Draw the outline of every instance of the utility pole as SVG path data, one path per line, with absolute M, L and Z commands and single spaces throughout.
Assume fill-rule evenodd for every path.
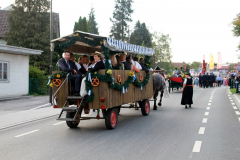
M 53 22 L 52 13 L 52 0 L 50 2 L 50 9 L 51 7 L 50 14 L 50 61 L 49 74 L 51 77 L 53 68 L 52 64 L 52 60 L 53 48 L 51 46 L 51 40 L 53 39 L 52 32 L 52 26 Z M 52 103 L 52 87 L 49 87 L 49 103 L 53 104 Z

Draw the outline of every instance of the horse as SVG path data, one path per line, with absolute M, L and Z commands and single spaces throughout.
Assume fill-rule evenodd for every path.
M 162 99 L 165 87 L 166 87 L 165 79 L 164 78 L 161 74 L 157 73 L 154 73 L 153 76 L 153 85 L 155 92 L 153 96 L 154 100 L 154 106 L 153 110 L 157 110 L 156 99 L 157 101 L 158 92 L 161 92 L 160 96 L 160 100 L 159 101 L 158 106 L 161 106 L 162 102 Z

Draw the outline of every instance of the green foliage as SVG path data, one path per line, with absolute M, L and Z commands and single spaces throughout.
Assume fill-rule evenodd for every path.
M 89 15 L 88 26 L 88 32 L 91 33 L 95 34 L 99 34 L 99 33 L 96 20 L 95 19 L 94 8 L 91 8 L 91 11 Z
M 202 64 L 203 63 L 195 61 L 190 64 L 190 68 L 195 70 L 196 71 L 197 71 L 201 68 Z
M 240 35 L 240 12 L 235 19 L 234 19 L 232 23 L 233 25 L 233 30 L 232 30 L 234 34 L 234 36 L 239 37 Z M 239 43 L 238 49 L 240 50 L 240 45 Z
M 83 17 L 82 19 L 81 15 L 79 19 L 77 23 L 76 21 L 74 27 L 73 31 L 77 31 L 78 30 L 86 32 L 88 32 L 88 23 L 86 17 Z
M 151 36 L 152 36 L 148 29 L 146 27 L 145 23 L 142 23 L 141 25 L 140 21 L 137 21 L 136 25 L 135 26 L 134 30 L 131 35 L 130 38 L 130 43 L 133 44 L 139 45 L 141 46 L 145 46 L 150 48 L 152 47 L 152 43 Z
M 30 65 L 34 65 L 38 67 L 42 70 L 48 70 L 50 63 L 50 26 L 50 16 L 48 12 L 50 7 L 50 3 L 49 0 L 40 0 L 36 1 L 28 0 L 16 0 L 14 5 L 12 5 L 12 10 L 8 18 L 9 24 L 9 30 L 6 40 L 8 45 L 18 46 L 19 47 L 23 47 L 40 50 L 45 51 L 40 55 L 30 55 L 30 62 L 29 60 Z M 53 63 L 56 63 L 57 59 L 57 54 L 53 54 Z
M 45 71 L 41 70 L 39 70 L 41 69 L 35 66 L 31 66 L 30 64 L 29 69 L 29 78 L 31 79 L 29 83 L 30 83 L 31 87 L 31 88 L 35 88 L 36 86 L 37 85 L 37 91 L 33 92 L 31 90 L 32 94 L 37 95 L 46 95 L 48 92 L 47 80 L 47 76 L 45 76 Z M 35 78 L 33 79 L 30 78 Z M 36 83 L 37 81 L 37 84 Z
M 171 73 L 172 69 L 174 68 L 171 61 L 172 58 L 170 45 L 171 41 L 171 39 L 168 34 L 166 35 L 160 33 L 154 32 L 153 36 L 154 40 L 153 44 L 155 52 L 155 58 L 154 56 L 155 61 L 154 63 L 158 65 L 160 67 L 164 69 L 167 73 Z
M 131 9 L 133 1 L 134 0 L 115 0 L 115 8 L 113 14 L 113 20 L 111 17 L 110 20 L 113 24 L 113 25 L 111 28 L 111 33 L 110 37 L 114 38 L 115 39 L 123 41 L 127 41 L 128 37 L 127 36 L 128 29 L 127 22 L 132 22 L 131 15 L 133 12 L 133 10 Z
M 228 70 L 229 72 L 233 70 L 234 70 L 234 64 L 230 64 Z

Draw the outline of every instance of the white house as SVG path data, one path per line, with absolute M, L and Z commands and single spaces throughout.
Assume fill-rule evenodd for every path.
M 0 99 L 4 99 L 5 98 L 22 96 L 24 95 L 28 95 L 29 89 L 29 55 L 39 55 L 44 51 L 25 48 L 6 45 L 1 45 L 0 43 Z

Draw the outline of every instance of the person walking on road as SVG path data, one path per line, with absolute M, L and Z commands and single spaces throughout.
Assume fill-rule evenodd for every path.
M 218 83 L 218 87 L 221 87 L 222 79 L 220 76 L 220 74 L 217 78 Z
M 235 84 L 236 88 L 235 86 L 236 90 L 236 93 L 239 93 L 239 89 L 240 77 L 239 72 L 237 72 L 237 74 L 235 78 Z
M 208 79 L 206 74 L 205 73 L 202 77 L 202 82 L 204 90 L 205 89 L 207 81 L 207 79 Z
M 193 104 L 193 99 L 192 101 L 193 95 L 193 90 L 194 82 L 191 76 L 190 77 L 190 73 L 188 73 L 184 75 L 186 76 L 186 77 L 183 84 L 182 94 L 181 105 L 185 105 L 185 109 L 187 109 L 187 106 L 188 104 L 190 109 L 192 104 Z

